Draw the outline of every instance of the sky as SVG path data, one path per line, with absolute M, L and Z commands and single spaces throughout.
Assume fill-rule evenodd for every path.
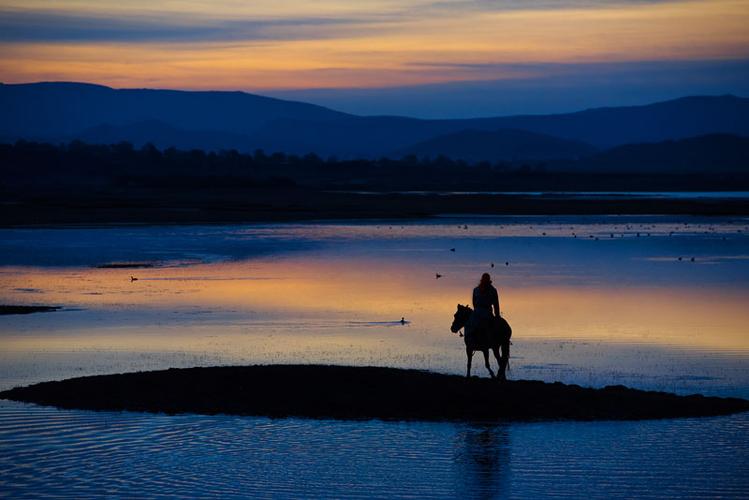
M 205 90 L 240 90 L 314 102 L 346 111 L 364 114 L 399 114 L 428 117 L 473 116 L 570 111 L 592 106 L 634 104 L 694 94 L 749 94 L 749 0 L 315 0 L 215 0 L 209 3 L 189 0 L 0 0 L 0 82 L 13 83 L 40 81 L 83 81 L 123 88 L 141 87 Z

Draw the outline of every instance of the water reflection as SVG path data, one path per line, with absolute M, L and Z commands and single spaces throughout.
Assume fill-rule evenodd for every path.
M 472 498 L 509 498 L 510 488 L 511 453 L 509 425 L 486 425 L 469 425 L 458 429 L 454 437 L 455 445 L 453 460 L 458 481 L 458 490 Z
M 551 498 L 745 498 L 749 487 L 748 414 L 702 419 L 673 419 L 639 422 L 553 422 L 491 426 L 438 423 L 362 421 L 351 422 L 316 420 L 251 418 L 246 417 L 71 411 L 0 401 L 0 465 L 3 495 L 13 498 L 66 497 L 207 498 Z
M 0 303 L 63 305 L 62 312 L 0 318 L 0 378 L 4 386 L 68 375 L 219 363 L 318 362 L 416 367 L 459 373 L 464 365 L 461 340 L 448 331 L 457 302 L 469 303 L 471 291 L 482 272 L 490 271 L 499 289 L 502 308 L 515 332 L 511 375 L 587 384 L 626 383 L 640 387 L 719 394 L 749 393 L 747 370 L 749 310 L 745 306 L 749 285 L 749 239 L 746 219 L 643 217 L 509 217 L 396 222 L 257 225 L 245 227 L 170 227 L 0 231 Z M 154 267 L 130 269 L 97 267 L 112 262 L 150 262 Z

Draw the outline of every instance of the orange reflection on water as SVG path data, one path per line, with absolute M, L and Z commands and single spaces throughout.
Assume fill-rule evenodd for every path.
M 235 335 L 259 334 L 269 323 L 277 333 L 285 334 L 291 348 L 303 348 L 310 341 L 298 328 L 306 321 L 330 320 L 315 329 L 318 342 L 322 331 L 358 344 L 367 338 L 349 329 L 346 322 L 373 322 L 372 329 L 382 329 L 377 322 L 396 321 L 405 316 L 413 328 L 401 331 L 403 336 L 425 333 L 406 340 L 434 347 L 434 340 L 445 337 L 457 303 L 470 303 L 470 294 L 479 272 L 471 269 L 436 279 L 429 266 L 393 259 L 350 257 L 337 259 L 299 256 L 191 266 L 125 270 L 102 269 L 6 268 L 0 278 L 3 284 L 0 299 L 3 303 L 45 303 L 84 310 L 48 314 L 47 318 L 60 318 L 55 331 L 68 330 L 64 337 L 48 335 L 44 328 L 28 327 L 23 336 L 9 327 L 0 342 L 5 348 L 62 348 L 76 339 L 76 345 L 94 348 L 118 347 L 146 351 L 173 347 L 176 337 L 208 338 L 212 333 L 223 338 L 224 348 L 239 339 Z M 603 285 L 527 284 L 517 276 L 507 275 L 500 278 L 501 309 L 514 327 L 516 343 L 528 339 L 550 339 L 653 344 L 690 349 L 749 351 L 749 315 L 742 290 L 692 287 L 686 288 Z M 205 312 L 231 312 L 234 316 L 216 320 L 210 325 L 186 322 L 182 315 L 178 325 L 169 314 L 150 321 L 145 313 L 183 311 L 193 308 Z M 97 322 L 76 322 L 71 320 L 100 311 Z M 211 341 L 189 341 L 193 348 L 211 350 Z M 106 311 L 116 311 L 120 315 L 110 321 Z M 41 315 L 27 317 L 30 325 Z

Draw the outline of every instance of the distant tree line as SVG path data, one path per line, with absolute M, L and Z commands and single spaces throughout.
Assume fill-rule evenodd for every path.
M 212 152 L 197 150 L 158 149 L 149 144 L 137 149 L 128 143 L 105 145 L 86 144 L 78 141 L 58 145 L 18 140 L 15 144 L 0 144 L 0 188 L 7 190 L 61 189 L 82 190 L 131 189 L 161 190 L 283 188 L 338 190 L 477 190 L 669 190 L 742 189 L 749 187 L 749 179 L 746 174 L 724 175 L 671 173 L 667 174 L 576 172 L 558 170 L 558 166 L 541 163 L 495 163 L 483 162 L 472 164 L 442 156 L 427 158 L 408 156 L 398 159 L 324 159 L 315 154 L 295 155 L 257 151 L 251 154 L 231 150 Z
M 433 159 L 408 156 L 401 159 L 369 159 L 339 160 L 334 157 L 324 159 L 313 153 L 301 156 L 289 155 L 279 152 L 268 154 L 261 150 L 246 155 L 235 150 L 218 151 L 184 150 L 169 148 L 161 151 L 149 143 L 138 149 L 126 142 L 110 145 L 94 145 L 76 141 L 58 145 L 25 141 L 19 141 L 14 144 L 0 144 L 0 161 L 5 182 L 16 181 L 52 182 L 66 184 L 94 184 L 111 183 L 122 185 L 175 186 L 185 185 L 272 186 L 312 185 L 354 185 L 379 180 L 399 180 L 411 185 L 415 181 L 439 178 L 458 180 L 469 174 L 479 176 L 511 169 L 510 165 L 500 163 L 492 164 L 485 162 L 473 165 L 440 156 Z M 542 165 L 520 165 L 516 169 L 527 172 L 543 170 Z

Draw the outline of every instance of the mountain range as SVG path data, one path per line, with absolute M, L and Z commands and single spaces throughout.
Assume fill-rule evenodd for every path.
M 724 135 L 749 136 L 749 99 L 735 96 L 694 96 L 640 106 L 599 108 L 564 114 L 509 116 L 488 118 L 427 120 L 393 116 L 356 116 L 312 104 L 276 99 L 242 92 L 115 89 L 99 85 L 79 83 L 50 82 L 25 84 L 0 84 L 0 141 L 24 139 L 59 143 L 76 139 L 92 143 L 114 143 L 126 141 L 138 146 L 149 142 L 160 148 L 252 151 L 259 149 L 296 154 L 312 153 L 343 158 L 365 158 L 443 155 L 467 161 L 538 161 L 591 159 L 586 166 L 603 163 L 625 167 L 644 161 L 653 169 L 677 155 L 682 165 L 691 156 L 694 163 L 709 162 L 730 142 L 731 159 L 724 158 L 724 163 L 739 164 L 747 157 L 743 138 L 726 139 Z M 684 138 L 720 134 L 697 142 L 684 142 Z M 664 143 L 658 147 L 644 147 L 649 143 Z

